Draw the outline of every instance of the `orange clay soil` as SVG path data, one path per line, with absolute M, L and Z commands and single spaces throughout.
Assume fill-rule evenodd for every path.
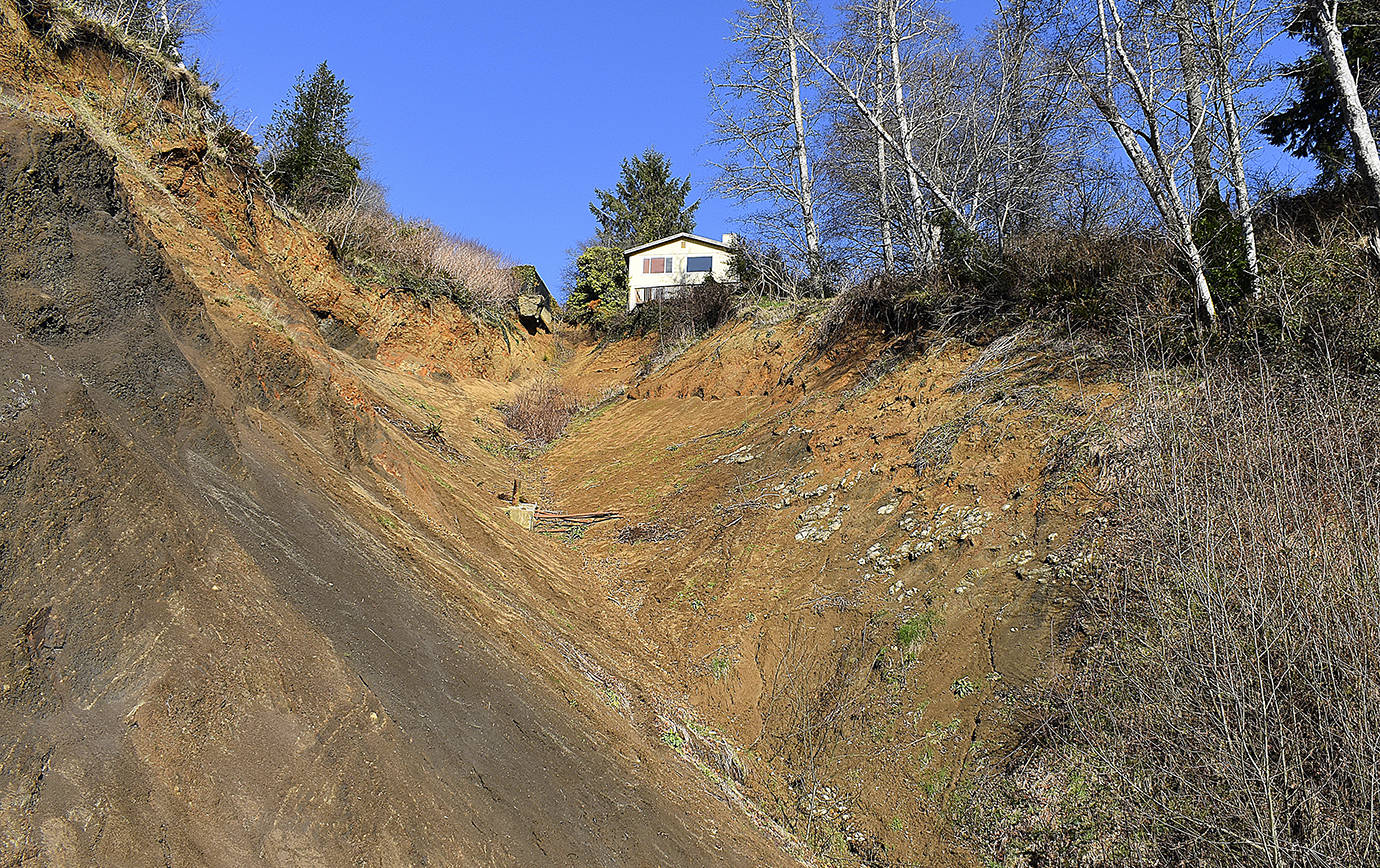
M 641 659 L 629 616 L 584 592 L 580 553 L 511 524 L 495 495 L 512 483 L 512 461 L 490 454 L 509 439 L 493 406 L 560 349 L 555 338 L 504 337 L 451 307 L 423 308 L 405 293 L 356 290 L 301 222 L 271 210 L 261 190 L 198 139 L 133 127 L 111 132 L 127 69 L 85 49 L 61 59 L 29 36 L 9 0 L 0 0 L 0 634 L 0 864 L 187 865 L 794 865 L 791 839 L 677 754 L 630 704 L 614 706 L 577 634 L 595 634 L 610 660 Z
M 808 327 L 793 321 L 772 326 L 741 322 L 713 333 L 656 374 L 639 381 L 625 348 L 585 349 L 564 371 L 573 388 L 622 364 L 628 393 L 586 415 L 538 462 L 550 505 L 578 513 L 617 509 L 625 520 L 589 530 L 571 544 L 585 559 L 591 594 L 626 612 L 661 680 L 656 689 L 737 747 L 750 797 L 823 857 L 880 864 L 965 865 L 972 859 L 951 831 L 945 810 L 962 810 L 961 786 L 987 754 L 983 746 L 1008 735 L 1003 697 L 1042 672 L 1081 558 L 1064 547 L 1095 506 L 1082 465 L 1120 388 L 1083 379 L 1089 362 L 1056 355 L 1028 337 L 982 351 L 955 343 L 903 352 L 867 334 L 820 360 L 807 353 Z
M 261 184 L 165 102 L 157 129 L 125 111 L 129 67 L 89 48 L 58 57 L 27 32 L 11 0 L 0 2 L 0 630 L 8 638 L 0 660 L 0 864 L 193 865 L 597 865 L 974 864 L 944 816 L 987 748 L 1007 735 L 1002 695 L 1042 671 L 1070 582 L 1064 543 L 1095 508 L 1082 461 L 1117 393 L 1070 358 L 1022 339 L 981 350 L 954 342 L 902 350 L 866 333 L 820 359 L 808 352 L 808 323 L 740 320 L 657 365 L 652 338 L 595 345 L 571 333 L 533 336 L 483 325 L 447 302 L 424 305 L 402 289 L 353 284 L 301 220 L 270 207 Z M 549 450 L 527 458 L 498 410 L 532 379 L 553 374 L 592 405 Z M 551 509 L 621 511 L 623 520 L 562 536 L 522 531 L 498 499 L 520 478 Z

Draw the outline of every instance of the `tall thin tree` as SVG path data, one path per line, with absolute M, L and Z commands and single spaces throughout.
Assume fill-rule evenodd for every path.
M 801 50 L 808 51 L 815 36 L 812 23 L 813 11 L 801 0 L 754 0 L 735 18 L 732 38 L 739 50 L 723 67 L 709 76 L 715 134 L 710 143 L 723 148 L 723 156 L 713 162 L 720 172 L 715 189 L 740 202 L 765 204 L 766 210 L 754 215 L 761 234 L 786 245 L 813 271 L 821 265 L 822 249 L 813 162 L 813 151 L 819 106 L 810 102 L 814 87 L 810 70 L 801 62 Z
M 1348 60 L 1338 21 L 1339 2 L 1335 0 L 1305 0 L 1303 11 L 1312 26 L 1312 35 L 1330 70 L 1340 92 L 1342 105 L 1355 154 L 1358 172 L 1365 187 L 1369 202 L 1370 222 L 1366 245 L 1374 267 L 1380 270 L 1380 154 L 1365 106 L 1361 99 L 1356 75 Z

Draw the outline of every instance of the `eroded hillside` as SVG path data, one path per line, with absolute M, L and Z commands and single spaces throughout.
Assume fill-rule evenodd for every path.
M 976 349 L 950 342 L 936 346 L 891 345 L 871 334 L 815 360 L 807 324 L 762 316 L 718 331 L 648 378 L 628 377 L 627 393 L 590 413 L 535 465 L 550 499 L 575 514 L 615 508 L 625 516 L 570 543 L 584 553 L 596 591 L 632 618 L 669 696 L 678 697 L 739 749 L 749 793 L 824 856 L 891 864 L 962 864 L 967 858 L 945 815 L 992 745 L 1009 735 L 1006 698 L 1043 671 L 1086 555 L 1068 543 L 1099 505 L 1088 485 L 1121 389 L 1097 378 L 1097 361 L 1021 332 Z M 580 358 L 565 371 L 573 385 L 608 372 L 628 348 L 615 347 Z
M 0 829 L 4 864 L 771 865 L 814 859 L 883 865 L 970 863 L 946 818 L 968 776 L 1008 732 L 1004 696 L 1041 672 L 1073 578 L 1066 543 L 1098 506 L 1086 483 L 1118 391 L 1070 347 L 1020 332 L 985 345 L 894 343 L 866 333 L 821 355 L 811 346 L 809 321 L 759 312 L 652 366 L 650 341 L 597 344 L 490 328 L 451 305 L 351 284 L 306 225 L 270 205 L 234 139 L 115 124 L 126 67 L 79 45 L 61 57 L 30 35 L 9 0 L 0 0 L 0 451 Z M 517 448 L 497 409 L 530 381 L 553 374 L 592 406 L 551 449 L 534 455 Z M 622 520 L 564 536 L 530 533 L 508 519 L 501 498 L 517 479 L 552 509 L 619 511 Z
M 505 464 L 472 445 L 492 433 L 506 375 L 550 349 L 533 340 L 512 348 L 453 311 L 455 348 L 429 355 L 400 328 L 380 326 L 390 309 L 409 322 L 409 301 L 358 297 L 308 230 L 273 210 L 230 162 L 209 157 L 206 141 L 112 136 L 100 122 L 111 110 L 102 78 L 127 72 L 79 49 L 64 63 L 25 32 L 8 2 L 0 50 L 6 90 L 0 124 L 0 604 L 6 641 L 0 680 L 0 856 L 6 864 L 783 864 L 780 847 L 683 763 L 641 738 L 624 718 L 603 706 L 537 612 L 556 606 L 622 635 L 619 618 L 557 591 L 580 561 L 558 546 L 536 547 L 503 516 L 492 493 L 508 482 Z M 367 316 L 373 345 L 339 320 Z

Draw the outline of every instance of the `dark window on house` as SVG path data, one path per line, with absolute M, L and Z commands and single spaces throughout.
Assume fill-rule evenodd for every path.
M 686 271 L 690 273 L 707 273 L 712 271 L 713 263 L 713 256 L 695 256 L 687 258 Z

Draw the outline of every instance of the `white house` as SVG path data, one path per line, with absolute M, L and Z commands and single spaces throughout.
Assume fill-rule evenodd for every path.
M 737 240 L 733 234 L 724 234 L 721 242 L 687 233 L 681 233 L 625 250 L 628 270 L 629 311 L 646 302 L 674 297 L 683 287 L 703 283 L 711 274 L 717 282 L 730 282 L 730 246 Z

